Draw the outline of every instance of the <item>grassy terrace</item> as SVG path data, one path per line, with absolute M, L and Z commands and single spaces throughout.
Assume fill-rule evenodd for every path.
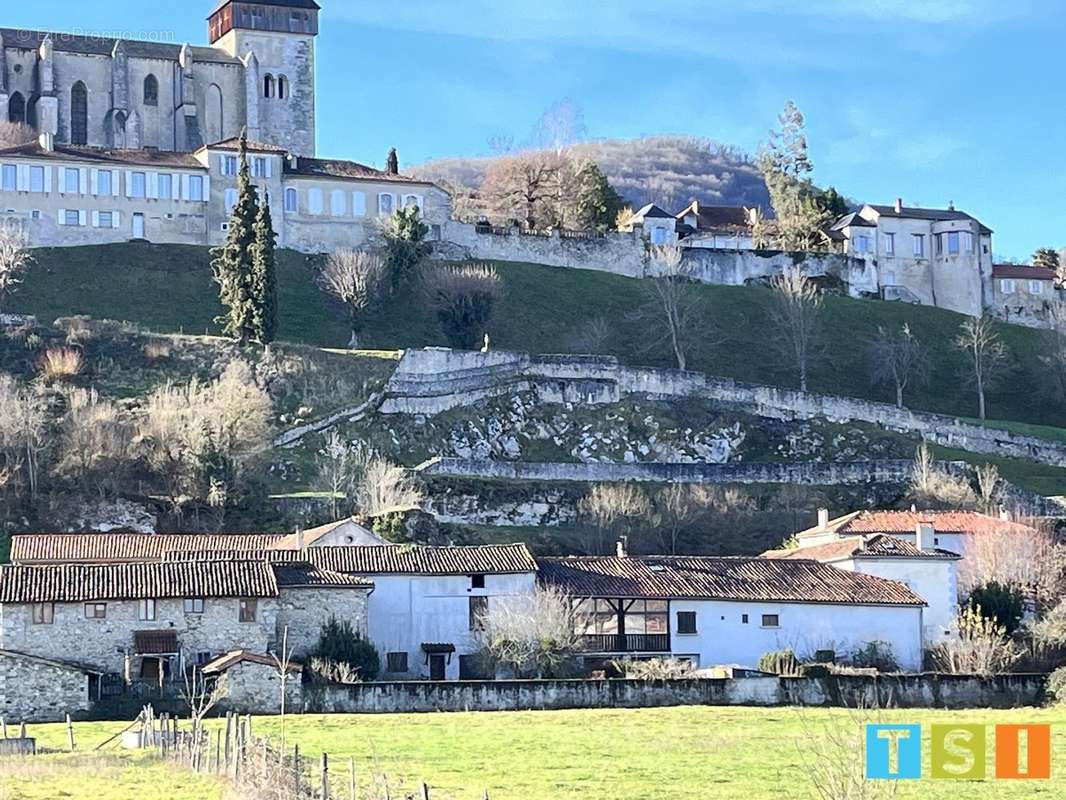
M 987 780 L 983 782 L 921 781 L 900 784 L 896 797 L 926 800 L 1056 798 L 1066 795 L 1066 710 L 969 711 L 965 712 L 895 711 L 864 718 L 852 711 L 816 709 L 678 708 L 670 709 L 372 716 L 350 715 L 288 717 L 285 736 L 312 759 L 325 750 L 338 766 L 353 755 L 362 774 L 388 774 L 395 798 L 424 779 L 433 789 L 432 798 L 479 798 L 486 788 L 494 800 L 615 800 L 634 797 L 648 800 L 711 799 L 777 800 L 814 798 L 809 765 L 825 752 L 837 753 L 830 761 L 843 769 L 862 762 L 862 746 L 851 742 L 866 721 L 890 722 L 1049 723 L 1053 725 L 1053 780 L 1045 782 Z M 0 764 L 0 798 L 136 798 L 134 780 L 144 786 L 162 770 L 114 772 L 116 782 L 104 792 L 78 770 L 70 756 L 51 757 L 56 773 L 35 778 L 4 774 L 6 764 Z M 217 799 L 209 786 L 164 777 L 169 800 Z M 88 747 L 122 728 L 123 723 L 86 723 L 77 726 L 77 737 Z M 30 726 L 43 744 L 62 748 L 66 739 L 63 725 Z M 260 718 L 253 724 L 258 733 L 279 734 L 278 719 Z M 922 750 L 928 760 L 928 740 Z
M 206 247 L 124 244 L 107 246 L 37 250 L 38 263 L 9 305 L 11 311 L 37 314 L 46 323 L 59 316 L 79 314 L 138 322 L 156 331 L 198 333 L 218 330 L 213 320 L 219 311 Z M 604 273 L 512 263 L 498 264 L 507 294 L 491 328 L 493 346 L 541 353 L 583 351 L 582 334 L 593 320 L 601 320 L 606 333 L 599 349 L 634 364 L 668 366 L 672 363 L 666 347 L 650 344 L 646 326 L 633 318 L 645 294 L 643 282 Z M 812 390 L 889 401 L 889 392 L 869 387 L 866 344 L 880 326 L 898 327 L 906 321 L 930 351 L 934 374 L 929 385 L 915 390 L 910 399 L 913 408 L 972 417 L 976 402 L 958 378 L 965 370 L 964 358 L 951 347 L 962 317 L 940 309 L 831 297 L 826 300 L 827 357 L 812 375 Z M 691 368 L 747 381 L 791 386 L 794 379 L 780 367 L 772 349 L 763 288 L 697 286 L 703 316 L 714 323 L 723 339 L 693 356 Z M 1066 429 L 1066 408 L 1045 393 L 1046 373 L 1038 357 L 1040 332 L 1017 326 L 1002 326 L 1001 333 L 1011 350 L 1010 369 L 990 396 L 990 412 L 999 419 Z M 286 250 L 279 254 L 280 338 L 325 347 L 342 347 L 348 339 L 342 317 L 313 282 L 318 259 Z M 387 350 L 445 344 L 438 325 L 411 289 L 391 297 L 369 320 L 368 345 Z M 1064 431 L 1041 431 L 1040 436 L 1066 438 Z

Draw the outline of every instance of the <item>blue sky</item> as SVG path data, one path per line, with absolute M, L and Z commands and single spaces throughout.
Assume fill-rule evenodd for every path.
M 786 100 L 794 99 L 806 115 L 816 181 L 860 200 L 888 203 L 901 195 L 908 204 L 943 205 L 950 200 L 994 228 L 997 254 L 1024 259 L 1038 246 L 1066 246 L 1060 223 L 1066 208 L 1060 145 L 1066 131 L 1060 50 L 1065 30 L 1061 0 L 695 0 L 675 3 L 617 0 L 319 0 L 324 9 L 319 46 L 319 153 L 380 163 L 390 145 L 398 147 L 403 164 L 442 156 L 483 154 L 490 136 L 505 134 L 522 141 L 547 105 L 567 96 L 582 106 L 590 137 L 610 138 L 662 133 L 697 134 L 754 151 Z M 211 0 L 187 0 L 155 6 L 139 0 L 43 0 L 30 4 L 5 3 L 0 24 L 81 32 L 115 32 L 203 43 Z

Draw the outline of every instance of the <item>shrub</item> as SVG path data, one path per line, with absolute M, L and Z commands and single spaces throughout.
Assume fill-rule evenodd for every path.
M 611 662 L 611 666 L 625 678 L 648 681 L 657 680 L 679 679 L 689 677 L 693 669 L 692 662 L 666 658 L 654 658 L 652 659 L 630 660 L 620 660 Z
M 79 374 L 84 366 L 84 360 L 80 351 L 70 347 L 48 348 L 39 358 L 38 363 L 41 376 L 46 382 L 53 382 L 71 378 Z
M 150 361 L 154 361 L 171 357 L 171 347 L 166 341 L 150 340 L 143 345 L 143 352 L 146 358 Z
M 883 672 L 899 672 L 900 668 L 894 656 L 891 645 L 882 641 L 870 641 L 863 647 L 856 650 L 850 658 L 852 666 L 860 668 L 871 668 Z
M 1051 673 L 1048 679 L 1046 687 L 1046 700 L 1048 705 L 1066 705 L 1066 667 L 1059 667 Z
M 1019 660 L 1021 654 L 1012 641 L 1007 638 L 1005 628 L 983 615 L 979 607 L 966 607 L 961 610 L 956 620 L 958 636 L 943 642 L 931 651 L 933 662 L 939 670 L 949 673 L 964 674 L 991 675 L 1006 672 Z
M 801 671 L 799 662 L 794 652 L 790 649 L 776 651 L 770 651 L 761 656 L 757 666 L 760 671 L 782 675 L 794 676 L 799 675 Z
M 336 665 L 345 664 L 356 670 L 361 680 L 371 680 L 377 676 L 380 669 L 380 658 L 375 646 L 355 632 L 348 620 L 339 620 L 332 616 L 321 630 L 318 644 L 313 653 L 313 657 Z
M 1008 636 L 1012 634 L 1020 627 L 1024 614 L 1026 594 L 1016 587 L 992 581 L 984 585 L 974 588 L 970 593 L 967 603 L 968 607 L 974 609 L 1003 628 Z
M 451 347 L 462 350 L 475 350 L 480 347 L 493 313 L 503 294 L 503 284 L 495 268 L 486 264 L 449 267 L 436 267 L 426 272 L 423 277 L 423 294 L 428 305 L 435 314 Z

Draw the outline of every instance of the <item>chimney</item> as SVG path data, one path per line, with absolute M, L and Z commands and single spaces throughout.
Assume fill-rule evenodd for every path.
M 50 152 L 54 151 L 54 135 L 46 132 L 39 135 L 38 140 L 40 147 L 44 150 Z
M 304 532 L 302 528 L 297 528 L 296 532 L 297 546 L 297 551 L 303 552 L 305 548 L 304 536 Z
M 826 508 L 818 508 L 818 531 L 827 531 L 829 526 L 829 510 Z
M 902 198 L 897 198 L 895 204 L 895 214 L 902 214 L 903 208 L 903 202 Z
M 928 520 L 919 522 L 916 527 L 916 543 L 917 549 L 923 552 L 931 552 L 935 550 L 935 527 L 933 522 Z
M 955 207 L 953 201 L 949 201 L 948 206 L 948 210 L 951 211 L 955 211 Z
M 616 557 L 622 559 L 628 558 L 628 536 L 621 536 L 616 544 Z

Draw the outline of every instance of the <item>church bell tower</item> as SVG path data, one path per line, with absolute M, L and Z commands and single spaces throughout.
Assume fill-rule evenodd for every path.
M 249 139 L 283 147 L 298 155 L 315 156 L 315 39 L 318 33 L 320 6 L 313 0 L 221 0 L 208 19 L 210 44 L 244 63 L 246 104 L 246 123 Z

